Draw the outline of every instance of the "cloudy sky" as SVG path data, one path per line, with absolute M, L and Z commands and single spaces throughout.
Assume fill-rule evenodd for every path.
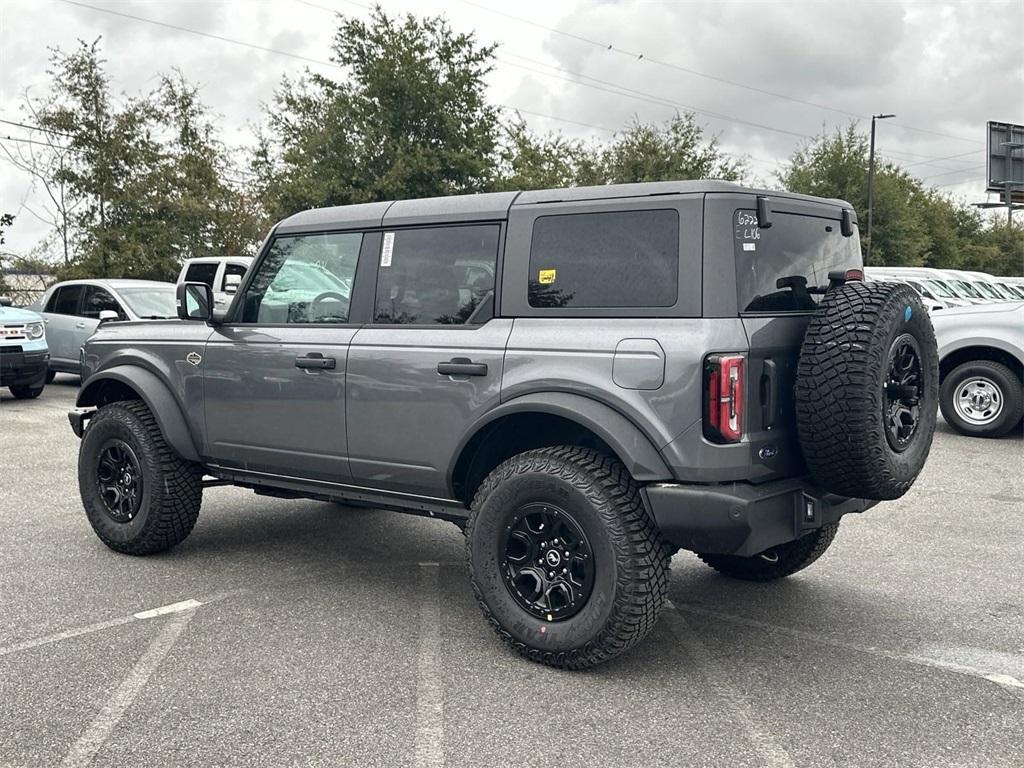
M 587 0 L 417 0 L 380 0 L 388 13 L 445 14 L 457 30 L 474 32 L 481 43 L 500 43 L 489 87 L 494 102 L 516 109 L 538 131 L 556 130 L 573 137 L 604 139 L 632 118 L 658 122 L 689 109 L 728 152 L 747 158 L 753 181 L 768 179 L 796 146 L 808 137 L 875 113 L 892 112 L 898 116 L 879 125 L 880 152 L 946 192 L 972 202 L 985 198 L 985 124 L 988 119 L 1024 123 L 1024 2 L 1020 0 L 789 1 Z M 203 98 L 222 119 L 224 140 L 244 146 L 282 74 L 297 75 L 306 67 L 333 77 L 339 72 L 327 62 L 336 13 L 366 17 L 369 5 L 349 0 L 253 0 L 135 1 L 0 0 L 0 120 L 25 121 L 20 106 L 24 93 L 45 94 L 48 47 L 72 48 L 78 39 L 103 38 L 103 50 L 116 90 L 134 93 L 155 87 L 157 74 L 176 67 L 201 86 Z M 47 229 L 31 216 L 46 205 L 27 177 L 5 164 L 0 166 L 0 209 L 19 212 L 4 249 L 20 254 L 33 246 Z M 0 142 L 29 135 L 22 129 L 0 122 Z

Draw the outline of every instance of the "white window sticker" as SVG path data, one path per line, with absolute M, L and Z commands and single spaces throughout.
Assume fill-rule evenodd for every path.
M 751 242 L 743 242 L 743 251 L 756 251 L 756 244 Z
M 380 266 L 383 268 L 390 267 L 392 263 L 392 258 L 394 246 L 395 234 L 393 231 L 384 233 L 382 250 L 380 262 Z

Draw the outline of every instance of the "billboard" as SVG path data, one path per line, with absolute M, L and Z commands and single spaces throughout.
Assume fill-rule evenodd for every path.
M 987 191 L 1005 193 L 1007 181 L 1013 182 L 1012 187 L 1014 201 L 1024 197 L 1024 125 L 990 121 L 987 125 Z

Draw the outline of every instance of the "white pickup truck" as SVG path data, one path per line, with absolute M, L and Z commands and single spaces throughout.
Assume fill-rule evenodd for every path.
M 1024 405 L 1024 313 L 1024 302 L 1010 302 L 948 309 L 931 315 L 937 341 L 940 363 L 940 409 L 947 423 L 961 434 L 982 437 L 999 437 L 1014 431 L 1020 432 Z

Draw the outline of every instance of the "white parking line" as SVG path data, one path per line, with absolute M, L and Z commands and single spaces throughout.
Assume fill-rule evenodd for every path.
M 980 678 L 1009 689 L 1024 689 L 1024 682 L 1013 675 L 1007 673 L 1007 669 L 1014 671 L 1024 666 L 1024 656 L 986 651 L 979 649 L 965 649 L 973 652 L 970 656 L 960 653 L 948 658 L 938 658 L 946 653 L 936 646 L 924 646 L 925 653 L 901 653 L 877 647 L 842 640 L 819 633 L 779 626 L 743 617 L 686 605 L 675 605 L 677 611 L 703 616 L 721 621 L 798 638 L 819 644 L 881 657 L 892 660 Z M 979 666 L 977 662 L 980 658 L 989 668 Z M 996 666 L 1005 667 L 1000 669 L 991 668 Z
M 134 618 L 142 620 L 147 619 L 154 618 L 158 616 L 190 610 L 200 607 L 203 603 L 193 599 L 187 600 L 140 612 L 134 614 Z
M 414 750 L 414 767 L 419 768 L 440 768 L 445 764 L 443 688 L 440 671 L 439 655 L 440 643 L 440 609 L 438 592 L 439 578 L 439 564 L 435 562 L 419 563 L 420 608 L 419 617 L 419 638 L 417 658 L 416 719 Z
M 193 610 L 172 617 L 118 687 L 108 702 L 86 730 L 72 746 L 61 764 L 61 768 L 83 768 L 89 765 L 103 746 L 113 730 L 163 659 L 168 653 L 193 616 Z
M 710 689 L 725 702 L 735 720 L 742 726 L 749 740 L 754 746 L 758 755 L 769 768 L 795 768 L 795 764 L 787 751 L 769 731 L 762 727 L 740 692 L 730 682 L 704 644 L 679 612 L 673 610 L 673 604 L 669 601 L 663 617 L 670 629 L 683 644 L 694 662 L 696 670 L 706 681 Z
M 136 613 L 130 616 L 121 617 L 76 628 L 11 645 L 0 647 L 0 657 L 10 654 L 89 634 L 141 620 L 145 620 L 173 613 L 192 610 L 201 606 L 224 598 L 238 592 L 226 592 L 208 598 L 202 602 L 192 599 L 187 600 Z

